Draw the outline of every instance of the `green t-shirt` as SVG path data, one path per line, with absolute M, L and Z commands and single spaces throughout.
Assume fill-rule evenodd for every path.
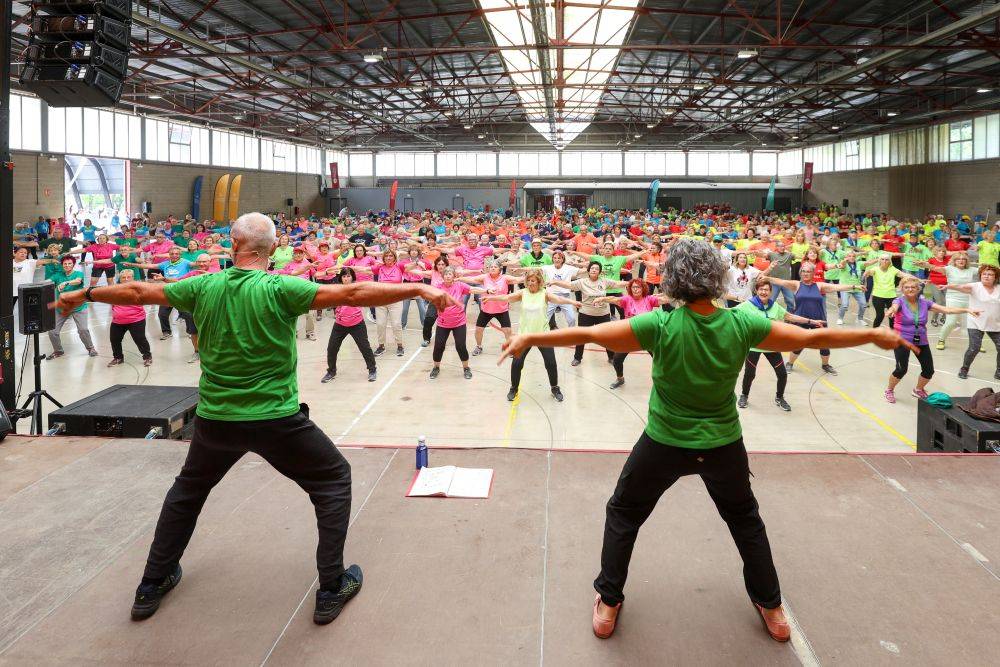
M 307 312 L 315 297 L 319 285 L 296 277 L 270 274 L 263 271 L 232 268 L 167 284 L 164 288 L 168 303 L 179 310 L 192 313 L 198 330 L 202 373 L 199 386 L 200 394 L 197 414 L 203 418 L 225 421 L 254 421 L 281 418 L 296 414 L 299 410 L 296 368 L 297 352 L 295 341 L 296 318 Z
M 116 253 L 110 260 L 115 264 L 116 270 L 116 274 L 120 275 L 122 270 L 127 269 L 133 271 L 133 279 L 138 280 L 145 280 L 145 273 L 143 269 L 131 266 L 124 266 L 125 263 L 141 263 L 141 259 L 138 254 L 132 253 L 126 257 L 120 253 Z
M 735 309 L 745 311 L 752 316 L 773 321 L 783 321 L 788 311 L 781 304 L 777 303 L 776 299 L 772 299 L 770 307 L 764 312 L 750 301 L 741 302 Z M 761 352 L 766 351 L 756 348 L 750 348 L 754 352 Z
M 929 260 L 933 257 L 933 253 L 923 243 L 916 246 L 908 243 L 903 246 L 903 253 L 902 268 L 904 272 L 911 273 L 915 273 L 923 268 L 917 265 L 916 262 L 921 262 Z
M 981 241 L 977 244 L 977 248 L 979 255 L 979 265 L 988 264 L 995 266 L 1000 266 L 998 263 L 998 257 L 1000 257 L 1000 242 Z
M 840 275 L 839 282 L 843 285 L 861 285 L 861 277 L 865 270 L 865 268 L 861 260 L 856 260 L 854 264 L 854 272 L 851 271 L 851 264 L 845 264 L 844 268 L 840 270 Z
M 872 272 L 873 280 L 873 286 L 872 295 L 876 297 L 885 298 L 895 298 L 897 295 L 896 291 L 895 278 L 899 274 L 899 270 L 890 264 L 888 268 L 884 272 L 877 264 Z
M 523 267 L 537 268 L 546 265 L 550 265 L 553 263 L 550 255 L 546 253 L 542 254 L 541 258 L 536 259 L 532 254 L 528 253 L 520 258 L 520 265 Z
M 841 271 L 837 264 L 844 259 L 844 251 L 839 249 L 833 252 L 828 249 L 822 249 L 819 256 L 825 265 L 824 278 L 826 282 L 838 280 L 839 282 Z
M 205 250 L 200 249 L 195 251 L 189 251 L 185 250 L 181 255 L 182 259 L 192 263 L 200 256 L 204 254 L 210 254 Z
M 293 255 L 293 248 L 290 246 L 277 246 L 269 259 L 273 260 L 275 270 L 282 270 L 288 263 L 292 261 Z
M 58 276 L 64 274 L 63 270 L 59 261 L 57 260 L 43 265 L 44 271 L 44 279 L 56 283 Z
M 50 278 L 55 285 L 57 295 L 82 289 L 86 286 L 83 272 L 79 270 L 74 270 L 68 276 L 59 265 L 57 274 L 55 274 Z M 87 302 L 85 301 L 72 312 L 81 312 L 87 309 Z M 69 285 L 69 281 L 77 280 L 81 281 L 77 284 Z
M 129 246 L 134 248 L 138 248 L 138 239 L 134 238 L 131 238 L 118 237 L 112 240 L 116 245 L 121 246 Z
M 668 312 L 658 309 L 629 319 L 633 331 L 642 348 L 652 354 L 652 385 L 646 432 L 656 442 L 692 449 L 710 449 L 729 444 L 740 438 L 742 433 L 736 406 L 734 389 L 748 351 L 766 338 L 771 329 L 771 321 L 737 309 L 718 309 L 710 315 L 699 315 L 686 306 Z
M 628 258 L 625 256 L 613 256 L 609 258 L 602 255 L 592 255 L 588 261 L 601 263 L 602 269 L 602 276 L 607 280 L 617 282 L 621 280 L 621 272 L 622 268 L 626 263 Z M 616 288 L 612 287 L 607 290 L 607 294 L 619 294 L 623 293 L 622 288 Z

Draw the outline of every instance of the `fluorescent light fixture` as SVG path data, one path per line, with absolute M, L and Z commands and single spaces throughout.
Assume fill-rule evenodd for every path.
M 636 133 L 633 135 L 635 139 L 637 139 L 641 138 L 641 134 L 640 133 Z
M 647 123 L 646 126 L 648 129 L 652 129 L 656 127 L 657 123 L 653 122 L 649 122 L 651 123 Z
M 333 140 L 332 137 L 323 137 L 323 140 L 328 142 Z
M 485 135 L 484 134 L 481 134 L 477 135 L 477 138 L 481 140 L 481 139 L 485 139 Z
M 893 111 L 889 111 L 886 115 L 889 117 L 893 117 L 898 116 L 898 112 Z
M 293 133 L 296 131 L 295 128 L 291 127 L 285 129 L 288 131 L 286 132 Z
M 445 110 L 443 114 L 450 117 L 455 115 L 455 112 L 450 110 Z
M 466 130 L 471 130 L 473 127 L 474 126 L 470 124 L 466 124 L 462 127 Z
M 737 58 L 742 59 L 748 59 L 753 58 L 758 56 L 758 52 L 754 49 L 740 49 L 737 53 Z
M 982 94 L 991 92 L 991 89 L 987 88 L 977 88 L 976 92 Z
M 148 99 L 162 99 L 162 96 L 158 94 L 150 94 L 149 96 L 148 94 Z
M 426 91 L 426 87 L 422 85 L 415 85 L 410 88 L 412 92 L 416 92 L 417 93 Z
M 830 128 L 835 131 L 840 129 L 840 127 L 839 125 L 835 125 Z
M 377 53 L 372 53 L 370 54 L 365 54 L 363 57 L 364 62 L 369 63 L 376 63 L 382 61 L 382 55 Z
M 703 90 L 707 87 L 705 84 L 701 83 L 696 83 L 691 86 L 695 90 Z
M 591 48 L 569 49 L 562 52 L 562 75 L 567 85 L 563 90 L 563 105 L 558 109 L 547 109 L 542 69 L 547 67 L 549 80 L 557 80 L 561 73 L 556 71 L 556 55 L 554 51 L 543 52 L 531 47 L 536 43 L 536 33 L 528 3 L 514 3 L 509 0 L 478 0 L 494 41 L 501 49 L 500 54 L 529 124 L 554 146 L 557 142 L 570 143 L 584 131 L 595 117 L 608 80 L 613 71 L 634 20 L 640 0 L 615 0 L 613 7 L 602 3 L 564 7 L 562 19 L 563 33 L 578 43 L 595 45 Z M 550 38 L 556 37 L 556 12 L 554 3 L 545 2 L 545 30 Z

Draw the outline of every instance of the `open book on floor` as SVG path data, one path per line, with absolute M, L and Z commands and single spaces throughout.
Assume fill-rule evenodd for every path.
M 469 469 L 452 466 L 434 467 L 425 467 L 418 470 L 406 495 L 408 497 L 486 498 L 490 495 L 493 478 L 493 469 Z

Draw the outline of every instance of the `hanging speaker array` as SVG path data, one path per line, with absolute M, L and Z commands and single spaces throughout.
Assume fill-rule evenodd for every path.
M 30 37 L 20 81 L 22 88 L 34 93 L 54 107 L 97 107 L 114 105 L 120 98 L 128 67 L 131 20 L 131 0 L 104 0 L 94 1 L 64 0 L 60 2 L 35 2 L 30 5 Z

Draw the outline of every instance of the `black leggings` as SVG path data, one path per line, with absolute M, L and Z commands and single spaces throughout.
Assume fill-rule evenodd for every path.
M 550 386 L 554 388 L 558 386 L 558 374 L 555 356 L 553 348 L 549 347 L 540 347 L 537 348 L 543 359 L 544 365 L 547 373 Z M 530 348 L 521 355 L 514 357 L 511 368 L 511 385 L 512 389 L 517 390 L 520 384 L 521 375 L 524 364 L 525 358 Z
M 643 433 L 629 455 L 611 498 L 607 503 L 600 573 L 593 585 L 605 603 L 612 606 L 621 602 L 633 549 L 639 529 L 651 513 L 662 495 L 682 476 L 699 474 L 722 519 L 726 522 L 744 563 L 743 574 L 747 591 L 752 601 L 766 608 L 777 608 L 781 603 L 779 583 L 766 533 L 751 486 L 748 459 L 742 438 L 726 445 L 710 449 L 690 449 L 657 442 Z
M 581 327 L 591 326 L 610 321 L 610 314 L 598 316 L 593 316 L 582 313 L 579 313 L 577 325 Z M 582 361 L 584 349 L 584 345 L 578 345 L 575 347 L 574 360 Z M 614 354 L 611 350 L 606 350 L 608 361 L 613 360 Z
M 920 376 L 928 380 L 931 379 L 934 373 L 934 368 L 932 354 L 929 345 L 918 345 L 919 352 L 916 356 L 921 368 Z M 908 364 L 911 351 L 906 346 L 900 346 L 894 350 L 896 365 L 892 373 L 896 378 L 901 379 L 906 375 L 908 368 Z
M 359 349 L 370 373 L 376 371 L 376 361 L 368 338 L 366 324 L 362 321 L 352 326 L 346 326 L 335 322 L 331 332 L 327 349 L 328 372 L 335 375 L 337 371 L 337 359 L 342 343 L 347 336 L 351 336 Z
M 443 356 L 449 334 L 453 334 L 456 351 L 461 361 L 466 362 L 469 358 L 466 343 L 467 329 L 467 325 L 464 324 L 458 327 L 448 328 L 438 326 L 435 333 L 433 352 L 433 361 L 438 364 Z
M 873 323 L 873 328 L 878 328 L 881 324 L 885 316 L 885 312 L 892 304 L 895 298 L 887 298 L 875 296 L 871 296 L 871 302 L 875 309 L 876 314 Z M 894 318 L 889 316 L 888 320 L 890 329 L 894 327 Z
M 625 359 L 628 355 L 628 353 L 614 353 L 612 358 L 612 362 L 613 366 L 618 378 L 623 378 L 624 376 L 623 372 Z
M 422 325 L 422 340 L 427 341 L 431 340 L 432 331 L 438 315 L 435 305 L 429 302 Z
M 119 360 L 124 360 L 122 344 L 126 331 L 130 334 L 133 340 L 140 352 L 144 360 L 152 357 L 149 343 L 145 335 L 146 319 L 128 324 L 111 323 L 109 332 L 111 345 L 114 359 Z
M 755 378 L 757 367 L 761 353 L 772 366 L 775 372 L 777 379 L 776 397 L 780 398 L 783 397 L 785 388 L 787 383 L 787 373 L 781 353 L 777 352 L 770 352 L 750 351 L 746 357 L 745 361 L 741 393 L 743 395 L 749 395 L 751 386 Z
M 1000 332 L 993 331 L 985 332 L 981 330 L 969 328 L 968 331 L 969 344 L 964 356 L 963 367 L 969 368 L 982 346 L 983 339 L 984 335 L 988 336 L 994 344 L 997 350 L 997 362 L 996 369 L 1000 372 Z

